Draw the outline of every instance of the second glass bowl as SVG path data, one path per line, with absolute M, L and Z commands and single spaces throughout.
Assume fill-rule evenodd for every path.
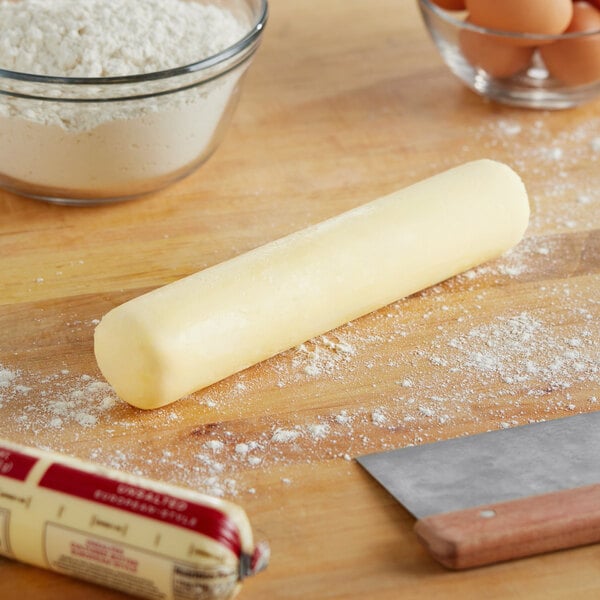
M 418 0 L 421 13 L 426 26 L 443 59 L 452 72 L 476 93 L 501 103 L 539 109 L 559 109 L 572 107 L 600 96 L 600 30 L 556 35 L 524 34 L 491 30 L 466 22 L 466 12 L 446 11 L 429 0 Z M 543 60 L 551 45 L 554 52 L 563 52 L 565 66 L 560 65 L 560 76 L 553 74 Z M 585 51 L 589 57 L 587 65 L 577 58 Z M 577 62 L 579 69 L 574 68 Z

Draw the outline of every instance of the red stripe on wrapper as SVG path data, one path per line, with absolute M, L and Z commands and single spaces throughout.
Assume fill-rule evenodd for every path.
M 25 481 L 31 470 L 39 460 L 28 455 L 5 448 L 0 446 L 0 477 L 6 477 L 21 481 Z
M 161 492 L 59 464 L 51 464 L 38 484 L 42 487 L 131 513 L 199 533 L 222 544 L 239 557 L 241 553 L 241 543 L 238 529 L 229 517 L 217 509 Z

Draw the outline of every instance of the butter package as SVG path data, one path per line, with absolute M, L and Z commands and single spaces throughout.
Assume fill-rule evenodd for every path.
M 268 546 L 264 543 L 254 544 L 250 523 L 244 510 L 233 503 L 189 490 L 89 464 L 79 460 L 20 446 L 11 442 L 0 441 L 0 554 L 21 561 L 151 600 L 198 600 L 231 598 L 238 592 L 243 579 L 260 571 L 266 566 L 269 556 Z

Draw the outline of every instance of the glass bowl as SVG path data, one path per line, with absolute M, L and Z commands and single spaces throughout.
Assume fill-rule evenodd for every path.
M 482 96 L 504 104 L 540 109 L 560 109 L 572 107 L 600 96 L 600 31 L 594 31 L 554 35 L 526 34 L 498 31 L 480 27 L 466 21 L 468 14 L 464 11 L 446 11 L 429 0 L 418 0 L 422 18 L 443 59 L 452 72 L 471 89 Z M 572 66 L 586 64 L 580 59 L 582 50 L 590 60 L 589 68 L 583 69 Z M 549 68 L 551 57 L 554 69 Z
M 163 71 L 122 77 L 55 77 L 0 70 L 0 187 L 17 194 L 60 204 L 87 205 L 122 201 L 158 190 L 191 173 L 210 157 L 219 144 L 230 121 L 240 93 L 243 77 L 259 44 L 268 14 L 267 0 L 220 0 L 219 6 L 226 8 L 248 27 L 246 34 L 234 44 L 218 53 L 191 64 Z

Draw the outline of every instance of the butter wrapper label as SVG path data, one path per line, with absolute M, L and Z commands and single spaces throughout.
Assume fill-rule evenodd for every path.
M 31 470 L 38 461 L 38 459 L 22 453 L 12 450 L 0 446 L 0 477 L 5 477 L 21 481 L 25 481 Z

